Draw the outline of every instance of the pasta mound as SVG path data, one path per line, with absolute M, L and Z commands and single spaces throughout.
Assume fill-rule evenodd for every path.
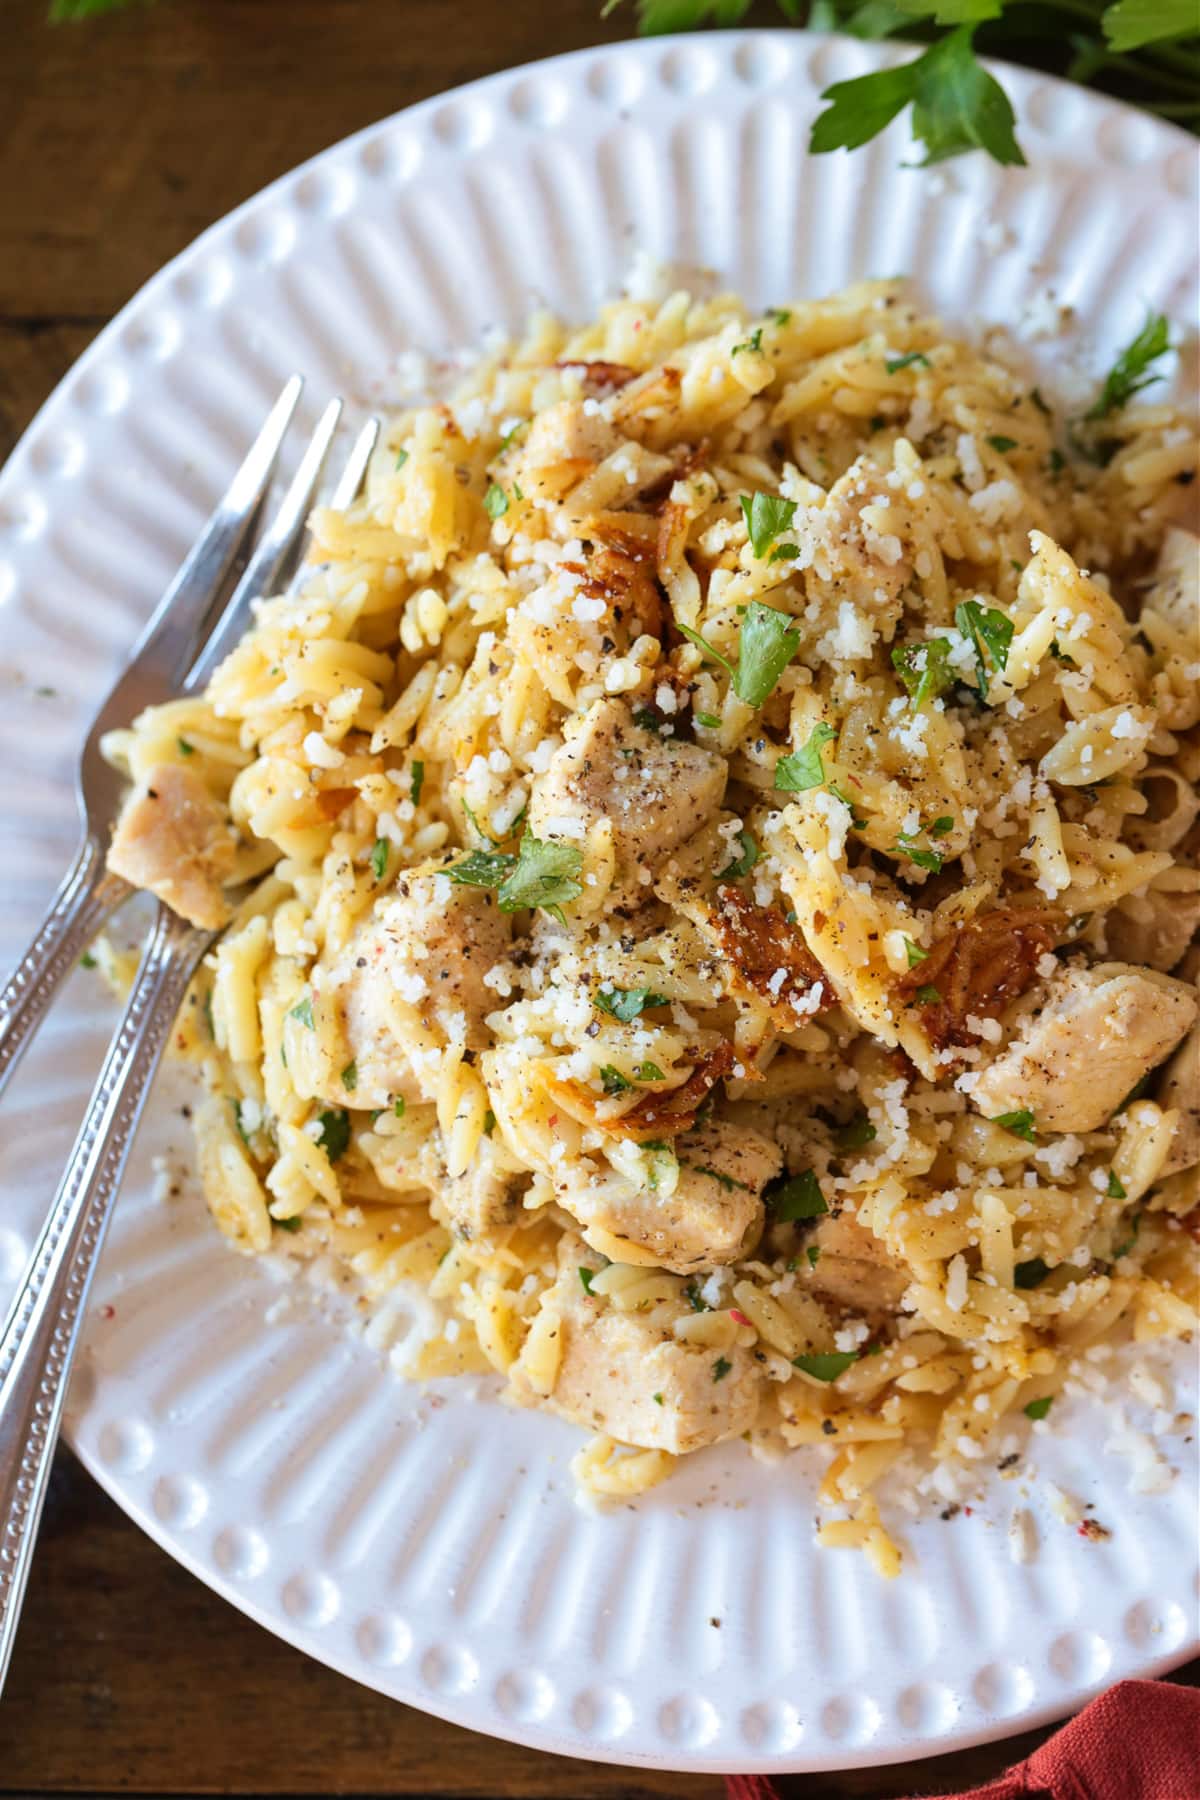
M 314 516 L 314 557 L 294 591 L 268 600 L 204 694 L 151 710 L 107 745 L 136 785 L 112 855 L 156 887 L 145 813 L 166 768 L 204 828 L 200 911 L 229 920 L 191 995 L 185 1035 L 209 1092 L 195 1119 L 201 1176 L 215 1222 L 240 1250 L 331 1259 L 383 1315 L 398 1286 L 421 1283 L 442 1320 L 406 1366 L 418 1378 L 495 1369 L 516 1397 L 592 1429 L 575 1471 L 593 1492 L 626 1496 L 659 1482 L 678 1455 L 741 1434 L 760 1450 L 830 1445 L 822 1542 L 863 1545 L 886 1575 L 900 1566 L 872 1487 L 914 1445 L 946 1467 L 979 1462 L 1006 1414 L 1043 1415 L 1075 1356 L 1103 1337 L 1189 1335 L 1197 1325 L 1196 950 L 1200 697 L 1195 540 L 1177 526 L 1197 446 L 1168 408 L 1138 403 L 1105 421 L 1104 461 L 1065 455 L 1067 427 L 1016 371 L 919 314 L 899 284 L 877 282 L 751 319 L 734 299 L 616 303 L 577 333 L 539 316 L 521 341 L 475 363 L 449 399 L 390 419 L 359 502 Z

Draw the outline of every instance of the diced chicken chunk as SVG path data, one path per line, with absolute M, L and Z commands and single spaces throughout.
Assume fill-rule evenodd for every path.
M 725 759 L 691 744 L 662 738 L 634 723 L 627 704 L 615 699 L 598 700 L 585 715 L 579 730 L 554 754 L 544 774 L 535 779 L 530 802 L 529 828 L 537 838 L 581 843 L 592 828 L 607 820 L 611 825 L 616 863 L 613 897 L 625 901 L 640 895 L 639 871 L 651 872 L 660 860 L 694 834 L 717 813 L 723 796 L 727 773 Z
M 578 1424 L 605 1432 L 623 1443 L 681 1454 L 742 1434 L 753 1425 L 764 1380 L 751 1351 L 735 1346 L 719 1356 L 712 1348 L 677 1341 L 670 1327 L 680 1311 L 663 1302 L 647 1313 L 620 1312 L 605 1299 L 586 1295 L 578 1271 L 579 1266 L 597 1268 L 600 1261 L 576 1240 L 565 1239 L 561 1256 L 561 1273 L 541 1304 L 558 1318 L 561 1349 L 556 1381 L 547 1398 L 532 1388 L 518 1361 L 510 1375 L 513 1392 L 522 1400 L 545 1407 Z
M 1200 632 L 1200 538 L 1182 527 L 1170 527 L 1165 534 L 1152 586 L 1145 596 L 1143 607 L 1161 613 L 1173 627 L 1197 643 Z
M 218 929 L 227 922 L 232 913 L 222 887 L 233 871 L 236 843 L 224 812 L 196 772 L 179 764 L 162 764 L 130 794 L 117 823 L 107 858 L 109 869 L 137 887 L 149 890 L 189 922 L 204 929 Z
M 1124 961 L 1163 972 L 1171 971 L 1180 962 L 1200 927 L 1200 891 L 1160 889 L 1151 887 L 1144 894 L 1128 897 L 1109 912 L 1105 920 L 1107 947 L 1112 954 Z
M 564 400 L 541 410 L 533 420 L 520 455 L 520 484 L 530 495 L 557 497 L 576 484 L 617 447 L 621 438 L 611 423 L 594 408 L 586 410 L 584 401 Z
M 750 1128 L 728 1121 L 713 1121 L 675 1139 L 674 1147 L 679 1163 L 679 1180 L 672 1194 L 640 1188 L 616 1172 L 589 1178 L 566 1168 L 556 1188 L 559 1203 L 578 1220 L 589 1242 L 616 1260 L 630 1250 L 650 1255 L 656 1264 L 678 1273 L 729 1264 L 746 1254 L 760 1235 L 764 1218 L 763 1189 L 782 1169 L 782 1154 L 773 1142 Z
M 1165 1109 L 1178 1109 L 1179 1115 L 1167 1160 L 1161 1174 L 1164 1178 L 1200 1163 L 1200 1027 L 1195 1027 L 1178 1049 L 1167 1066 L 1157 1096 L 1159 1104 Z
M 477 1242 L 512 1224 L 518 1212 L 521 1180 L 503 1161 L 491 1142 L 485 1138 L 481 1143 L 471 1164 L 462 1175 L 453 1178 L 444 1173 L 438 1194 L 451 1229 L 464 1241 Z
M 512 924 L 490 891 L 454 883 L 436 863 L 402 872 L 395 887 L 354 934 L 327 984 L 314 982 L 314 995 L 330 1001 L 340 1014 L 347 1055 L 356 1068 L 355 1102 L 362 1108 L 385 1106 L 394 1095 L 411 1101 L 433 1098 L 432 1081 L 413 1054 L 410 1008 L 415 1009 L 424 1025 L 442 1040 L 478 1050 L 489 1041 L 483 1020 L 497 1001 L 483 977 L 507 949 Z
M 847 1213 L 823 1217 L 806 1242 L 819 1251 L 808 1286 L 816 1293 L 870 1318 L 893 1313 L 910 1279 L 875 1236 Z
M 1023 1110 L 1032 1112 L 1038 1131 L 1087 1132 L 1104 1124 L 1138 1080 L 1166 1057 L 1197 1018 L 1195 989 L 1166 975 L 1111 962 L 1088 969 L 1069 969 L 1049 982 L 1042 1004 L 1022 1017 L 1015 1037 L 982 1073 L 970 1094 L 974 1105 L 986 1118 Z

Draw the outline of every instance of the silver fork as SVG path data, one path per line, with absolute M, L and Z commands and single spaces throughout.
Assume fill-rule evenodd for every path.
M 120 804 L 123 782 L 99 754 L 100 737 L 111 727 L 129 722 L 143 707 L 178 695 L 217 619 L 231 577 L 241 573 L 279 451 L 302 390 L 301 377 L 290 377 L 229 487 L 141 634 L 128 664 L 99 709 L 82 750 L 76 777 L 76 793 L 82 831 L 78 850 L 42 922 L 0 994 L 0 1093 L 47 1011 L 58 987 L 107 917 L 132 894 L 130 886 L 104 868 L 108 835 Z
M 193 973 L 219 933 L 198 930 L 159 903 L 128 1005 L 114 1035 L 45 1226 L 0 1337 L 0 1691 L 7 1672 L 65 1398 L 66 1388 L 90 1283 L 149 1086 Z M 197 688 L 244 628 L 251 598 L 280 588 L 299 559 L 306 518 L 340 411 L 340 401 L 326 410 L 279 510 L 220 617 L 209 619 L 207 637 L 193 645 L 182 689 Z M 373 420 L 359 433 L 335 490 L 333 505 L 348 506 L 360 487 L 379 427 Z M 96 757 L 96 732 L 129 716 L 113 712 L 111 696 L 92 731 L 86 756 Z M 117 684 L 131 709 L 148 702 L 145 692 Z

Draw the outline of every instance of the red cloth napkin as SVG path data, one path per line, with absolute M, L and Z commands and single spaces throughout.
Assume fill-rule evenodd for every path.
M 1122 1681 L 1102 1694 L 1025 1760 L 990 1783 L 945 1800 L 1109 1800 L 1200 1800 L 1200 1691 L 1163 1682 Z M 776 1789 L 764 1777 L 734 1776 L 727 1778 L 728 1800 L 778 1800 Z

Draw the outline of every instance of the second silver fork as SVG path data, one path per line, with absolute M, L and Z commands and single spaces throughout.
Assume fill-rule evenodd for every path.
M 198 930 L 159 903 L 130 998 L 110 1046 L 56 1197 L 0 1338 L 0 1691 L 7 1672 L 87 1294 L 149 1086 L 196 967 L 219 933 Z M 250 598 L 273 589 L 301 543 L 305 521 L 340 412 L 340 401 L 327 408 L 278 513 L 188 674 L 184 691 L 198 689 L 244 628 Z M 333 496 L 334 506 L 348 506 L 360 487 L 379 427 L 372 420 L 359 434 Z

